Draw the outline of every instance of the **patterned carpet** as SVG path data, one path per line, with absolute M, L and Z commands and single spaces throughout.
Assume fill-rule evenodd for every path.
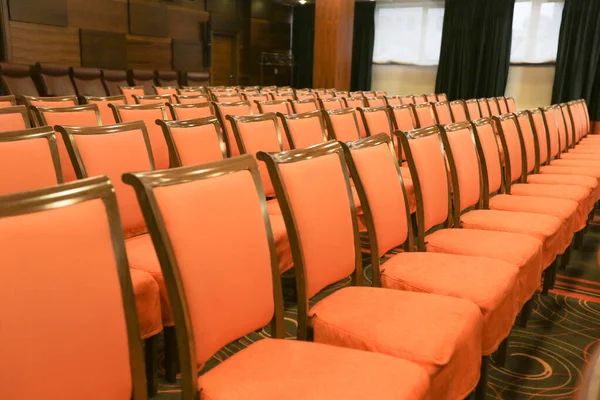
M 510 336 L 509 353 L 505 368 L 497 368 L 491 363 L 487 395 L 489 399 L 513 399 L 517 400 L 534 399 L 572 399 L 577 390 L 583 369 L 588 359 L 600 341 L 600 270 L 599 266 L 600 236 L 600 219 L 589 227 L 583 247 L 573 253 L 569 267 L 558 275 L 556 287 L 548 296 L 537 295 L 532 315 L 526 329 L 514 327 Z M 243 338 L 221 350 L 205 368 L 211 368 L 220 362 L 268 333 L 263 331 Z M 166 384 L 160 376 L 158 400 L 174 400 L 180 398 L 179 386 Z M 294 339 L 296 328 L 294 307 L 287 307 L 287 336 Z M 342 282 L 329 290 L 334 290 L 348 282 Z

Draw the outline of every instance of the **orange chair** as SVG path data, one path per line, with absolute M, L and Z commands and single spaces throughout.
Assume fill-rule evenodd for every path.
M 257 103 L 258 102 L 264 101 L 268 101 L 270 100 L 270 96 L 268 94 L 264 93 L 260 93 L 256 92 L 257 93 L 243 93 L 243 100 L 249 101 L 252 106 L 252 112 L 256 114 L 260 113 Z
M 325 124 L 322 113 L 317 110 L 304 113 L 292 114 L 287 114 L 277 113 L 285 132 L 288 142 L 292 149 L 303 148 L 327 141 L 327 135 L 325 131 Z
M 288 114 L 292 113 L 290 102 L 286 100 L 272 100 L 270 101 L 256 101 L 255 103 L 260 113 L 275 113 L 280 112 L 284 114 Z
M 473 121 L 482 118 L 482 115 L 480 110 L 478 101 L 475 99 L 470 99 L 465 101 L 465 110 L 467 115 L 467 119 Z
M 401 102 L 403 104 L 417 104 L 413 95 L 402 95 L 404 96 L 400 96 Z
M 482 118 L 485 118 L 494 116 L 491 111 L 490 108 L 489 104 L 485 98 L 480 98 L 482 99 L 477 99 L 477 102 L 479 106 L 479 111 Z
M 296 272 L 298 307 L 298 338 L 305 340 L 311 331 L 315 342 L 376 352 L 412 360 L 422 366 L 429 372 L 431 380 L 431 398 L 443 400 L 465 398 L 476 387 L 480 374 L 482 321 L 479 309 L 471 302 L 456 298 L 363 286 L 361 251 L 351 187 L 341 145 L 329 142 L 320 145 L 279 154 L 259 153 L 258 158 L 266 162 L 285 216 L 287 228 L 294 247 L 294 267 Z M 351 277 L 352 286 L 339 288 Z M 335 289 L 322 290 L 333 284 Z
M 209 97 L 203 94 L 197 94 L 187 95 L 179 94 L 174 96 L 175 98 L 176 103 L 183 104 L 191 104 L 204 103 L 209 102 Z
M 432 94 L 424 94 L 423 97 L 425 97 L 426 101 L 427 102 L 434 103 L 438 101 L 437 99 L 437 95 L 434 93 L 430 93 Z
M 18 105 L 20 106 L 6 107 L 0 107 L 0 132 L 3 132 L 26 129 L 31 127 L 31 124 L 28 112 L 26 106 Z
M 361 137 L 359 127 L 359 123 L 354 108 L 345 108 L 338 110 L 328 110 L 330 111 L 323 110 L 322 114 L 326 123 L 328 135 L 331 140 L 337 140 L 347 142 L 357 140 Z
M 209 102 L 202 103 L 178 104 L 166 103 L 169 109 L 173 120 L 182 120 L 200 118 L 215 115 L 213 104 Z
M 514 98 L 512 97 L 507 97 L 506 100 L 507 105 L 508 109 L 508 112 L 513 112 L 517 111 L 517 110 Z
M 500 109 L 496 98 L 492 97 L 487 99 L 486 100 L 492 117 L 493 116 L 501 115 Z
M 346 98 L 350 96 L 348 91 L 335 91 L 334 93 L 334 97 L 345 98 Z
M 146 290 L 157 288 L 159 295 L 150 297 L 143 290 L 136 294 L 138 305 L 138 316 L 142 329 L 142 337 L 153 338 L 147 345 L 148 364 L 152 364 L 152 373 L 148 376 L 156 376 L 156 335 L 165 327 L 164 334 L 167 375 L 168 379 L 175 375 L 173 334 L 173 319 L 159 265 L 152 247 L 137 246 L 147 238 L 150 239 L 133 190 L 121 181 L 121 174 L 132 171 L 146 171 L 154 169 L 150 140 L 145 125 L 142 121 L 121 124 L 91 127 L 58 126 L 57 130 L 63 137 L 79 178 L 84 179 L 91 176 L 107 175 L 113 183 L 121 220 L 119 230 L 123 232 L 132 277 L 138 276 L 151 277 L 154 285 L 146 285 Z
M 394 96 L 386 96 L 385 98 L 386 104 L 391 106 L 396 105 L 401 105 L 402 103 L 402 96 L 396 95 Z
M 240 151 L 237 146 L 231 124 L 227 119 L 227 115 L 241 116 L 252 115 L 250 101 L 242 101 L 244 102 L 230 103 L 213 103 L 214 110 L 221 126 L 224 132 L 224 137 L 227 149 L 227 153 L 228 157 L 231 157 L 240 155 Z
M 316 96 L 311 92 L 296 92 L 295 97 L 298 100 L 296 101 L 309 100 L 316 100 Z M 289 101 L 294 101 L 291 99 L 289 99 Z
M 270 93 L 271 97 L 273 101 L 279 101 L 283 100 L 284 101 L 291 100 L 295 100 L 295 94 L 292 92 L 279 92 L 277 93 Z
M 451 102 L 450 101 L 450 105 L 453 121 L 458 122 L 468 121 L 469 119 L 466 112 L 466 106 L 464 101 L 462 100 L 455 100 Z
M 399 105 L 391 106 L 392 114 L 392 121 L 394 126 L 394 130 L 399 130 L 406 131 L 411 130 L 416 128 L 416 123 L 412 109 L 411 104 L 403 104 Z
M 436 121 L 440 124 L 445 125 L 452 123 L 454 121 L 450 105 L 447 101 L 437 102 L 433 103 L 433 109 Z
M 162 128 L 169 151 L 170 163 L 171 167 L 176 167 L 194 165 L 221 160 L 226 158 L 226 148 L 220 124 L 215 116 L 202 117 L 204 118 L 190 119 L 182 121 L 171 121 L 157 120 L 156 123 Z
M 123 178 L 136 189 L 149 226 L 156 226 L 151 231 L 165 276 L 176 319 L 181 366 L 182 396 L 187 399 L 207 398 L 216 399 L 242 398 L 246 399 L 339 398 L 356 400 L 373 397 L 379 399 L 425 399 L 428 395 L 427 374 L 410 362 L 383 355 L 293 340 L 284 340 L 284 323 L 282 291 L 269 218 L 263 208 L 265 200 L 256 163 L 249 155 L 219 162 L 170 170 L 163 173 L 129 174 Z M 256 341 L 227 360 L 199 376 L 199 366 L 204 365 L 225 345 L 257 330 L 270 323 L 270 337 Z M 211 233 L 199 241 L 195 235 L 189 236 L 190 229 L 196 232 L 199 225 L 202 232 Z M 236 205 L 232 208 L 228 199 L 234 200 Z
M 93 104 L 70 107 L 32 107 L 35 116 L 42 126 L 54 126 L 58 125 L 81 126 L 100 126 L 102 123 L 97 105 Z M 77 179 L 75 171 L 64 142 L 62 136 L 57 134 L 57 138 L 58 148 L 64 181 L 69 182 Z
M 500 115 L 505 114 L 510 112 L 508 108 L 508 105 L 505 97 L 496 97 L 496 101 L 498 105 L 499 109 L 499 113 Z
M 22 96 L 25 102 L 28 107 L 36 106 L 51 107 L 70 107 L 78 105 L 78 100 L 76 96 L 47 97 L 42 97 Z M 33 122 L 39 125 L 40 122 L 34 119 L 33 118 Z
M 540 284 L 543 260 L 542 243 L 537 239 L 526 234 L 476 229 L 462 229 L 458 223 L 460 217 L 457 213 L 461 204 L 460 202 L 451 207 L 451 184 L 455 192 L 459 192 L 458 182 L 453 178 L 451 183 L 448 176 L 446 160 L 442 146 L 440 129 L 437 125 L 408 132 L 396 132 L 402 143 L 413 179 L 417 204 L 417 250 L 422 251 L 487 257 L 507 262 L 518 267 L 518 294 L 516 300 L 516 306 L 521 309 L 521 323 L 525 325 L 531 309 L 533 295 Z
M 45 127 L 3 132 L 0 136 L 0 195 L 21 192 L 53 186 L 63 182 L 62 174 L 56 138 L 53 128 L 45 125 Z
M 9 107 L 16 106 L 16 97 L 13 95 L 6 95 L 4 96 L 0 96 L 0 108 L 5 107 Z
M 312 98 L 311 99 L 297 100 L 290 100 L 291 107 L 293 113 L 298 114 L 310 112 L 320 110 L 316 99 Z
M 344 106 L 343 102 L 341 98 L 331 97 L 329 98 L 324 98 L 326 99 L 320 98 L 318 100 L 319 104 L 319 108 L 322 110 L 338 110 L 344 108 Z
M 346 108 L 351 108 L 366 107 L 367 105 L 366 100 L 364 97 L 360 96 L 355 96 L 353 97 L 343 98 L 343 101 Z
M 319 92 L 315 92 L 318 99 L 321 100 L 325 100 L 334 98 L 334 93 L 322 91 L 317 91 Z
M 185 86 L 178 89 L 177 90 L 178 94 L 181 95 L 206 95 L 208 94 L 206 88 L 202 87 L 185 87 Z
M 70 398 L 85 399 L 116 398 L 142 400 L 148 399 L 143 364 L 143 354 L 136 314 L 131 280 L 128 269 L 116 201 L 110 181 L 103 176 L 83 181 L 0 197 L 0 239 L 4 245 L 0 257 L 0 264 L 5 266 L 0 286 L 1 299 L 5 306 L 0 309 L 2 327 L 0 331 L 1 373 L 5 383 L 0 386 L 0 399 Z M 41 359 L 53 366 L 32 380 L 31 369 Z M 64 386 L 65 375 L 74 378 L 72 384 Z
M 428 100 L 428 96 L 423 94 L 424 95 L 413 95 L 414 103 L 417 104 L 425 103 L 429 102 Z M 434 99 L 437 99 L 437 96 L 436 98 L 434 93 L 431 98 Z M 437 100 L 433 100 L 435 101 Z
M 159 95 L 135 95 L 134 93 L 133 97 L 135 101 L 135 104 L 165 104 L 171 101 L 171 95 L 167 94 Z
M 367 97 L 366 100 L 369 108 L 370 107 L 376 107 L 388 105 L 386 103 L 385 97 L 379 96 L 377 97 Z
M 126 102 L 128 104 L 136 104 L 135 100 L 134 95 L 145 95 L 145 90 L 143 86 L 119 86 L 119 89 L 122 95 L 125 96 Z
M 420 103 L 411 105 L 412 110 L 414 114 L 417 127 L 422 128 L 431 126 L 437 124 L 433 105 L 434 104 L 427 102 Z
M 506 355 L 509 334 L 518 311 L 515 305 L 518 268 L 506 262 L 483 257 L 475 257 L 451 254 L 414 252 L 412 227 L 407 200 L 399 168 L 389 136 L 382 134 L 344 145 L 344 150 L 361 202 L 364 206 L 371 263 L 371 275 L 373 286 L 406 291 L 432 293 L 469 300 L 478 306 L 483 317 L 483 332 L 481 353 L 484 357 L 482 375 L 477 391 L 485 392 L 487 356 L 497 351 Z M 495 357 L 496 364 L 502 365 L 504 360 Z
M 226 103 L 237 102 L 245 100 L 242 96 L 242 95 L 238 93 L 224 92 L 213 92 L 212 95 L 212 100 L 216 102 Z
M 168 120 L 165 104 L 122 105 L 113 103 L 108 105 L 113 111 L 114 116 L 118 123 L 138 121 L 143 121 L 146 125 L 149 138 L 152 149 L 153 158 L 156 168 L 160 170 L 169 168 L 169 157 L 168 150 L 161 128 L 155 124 L 156 119 Z
M 126 105 L 126 100 L 124 95 L 118 95 L 120 96 L 98 97 L 86 96 L 84 97 L 87 104 L 95 104 L 98 106 L 101 118 L 103 124 L 113 124 L 117 122 L 112 111 L 108 104 L 117 104 Z
M 436 95 L 438 103 L 440 101 L 447 101 L 447 95 L 445 93 L 441 93 Z
M 154 91 L 156 95 L 169 95 L 170 97 L 169 101 L 174 103 L 175 99 L 175 95 L 177 95 L 178 94 L 177 89 L 179 89 L 175 86 L 153 86 Z
M 377 92 L 373 91 L 362 91 L 362 95 L 366 98 L 370 98 L 377 97 Z

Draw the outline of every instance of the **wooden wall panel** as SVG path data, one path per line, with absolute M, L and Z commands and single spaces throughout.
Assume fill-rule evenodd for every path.
M 26 23 L 11 21 L 9 27 L 12 49 L 12 58 L 11 62 L 25 64 L 34 64 L 38 62 L 54 63 L 72 66 L 80 66 L 80 54 L 79 29 L 75 28 L 68 28 Z
M 134 35 L 139 35 L 168 38 L 168 27 L 165 17 L 167 14 L 167 6 L 157 0 L 129 0 L 129 32 Z
M 139 36 L 127 35 L 127 62 L 130 69 L 170 70 L 172 67 L 171 39 L 154 38 Z
M 127 42 L 125 33 L 108 32 L 88 30 L 81 30 L 80 38 L 81 46 L 81 65 L 85 67 L 92 67 L 104 69 L 127 69 Z
M 350 86 L 354 12 L 354 0 L 328 0 L 328 1 L 316 1 L 313 75 L 313 86 L 318 87 L 336 88 L 340 90 L 349 90 Z
M 64 26 L 68 26 L 67 0 L 8 0 L 10 20 L 47 25 Z
M 210 16 L 208 12 L 175 5 L 169 5 L 167 8 L 167 15 L 168 35 L 170 38 L 177 39 L 200 40 L 202 36 L 202 23 L 208 21 Z
M 90 30 L 119 32 L 124 33 L 128 33 L 128 5 L 127 0 L 68 0 L 68 11 L 69 25 Z
M 230 14 L 234 15 L 237 14 L 237 0 L 206 0 L 206 10 L 212 13 L 217 13 Z M 243 0 L 246 1 L 248 0 Z
M 178 39 L 174 39 L 172 44 L 173 56 L 173 69 L 177 70 L 194 71 L 207 71 L 208 69 L 203 66 L 203 46 L 202 42 L 196 41 L 190 41 Z

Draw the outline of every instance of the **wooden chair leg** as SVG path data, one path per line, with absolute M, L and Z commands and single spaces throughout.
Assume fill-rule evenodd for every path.
M 501 342 L 500 346 L 499 346 L 494 358 L 494 363 L 499 367 L 504 367 L 505 365 L 508 354 L 508 352 L 509 338 L 507 337 Z
M 145 348 L 145 363 L 147 379 L 147 388 L 149 397 L 154 397 L 157 395 L 158 377 L 158 343 L 157 334 L 151 337 L 144 340 Z
M 164 327 L 164 345 L 165 353 L 164 360 L 165 376 L 165 380 L 169 383 L 176 383 L 176 378 L 178 370 L 178 353 L 176 336 L 175 331 L 175 327 Z
M 485 356 L 482 358 L 480 379 L 477 386 L 475 390 L 475 400 L 484 400 L 487 388 L 488 368 L 489 357 Z
M 531 313 L 533 302 L 533 298 L 531 298 L 524 304 L 521 310 L 519 318 L 519 325 L 524 328 L 526 328 L 527 324 L 527 322 Z
M 542 294 L 547 295 L 553 284 L 553 277 L 555 274 L 557 262 L 556 260 L 544 271 L 543 278 L 543 283 Z

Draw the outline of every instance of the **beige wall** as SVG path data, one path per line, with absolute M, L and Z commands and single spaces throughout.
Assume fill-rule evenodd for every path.
M 550 104 L 555 66 L 510 66 L 506 95 L 514 97 L 519 109 L 536 107 Z M 372 86 L 373 90 L 386 91 L 390 94 L 425 94 L 434 92 L 437 69 L 437 66 L 428 67 L 399 65 L 373 65 Z

